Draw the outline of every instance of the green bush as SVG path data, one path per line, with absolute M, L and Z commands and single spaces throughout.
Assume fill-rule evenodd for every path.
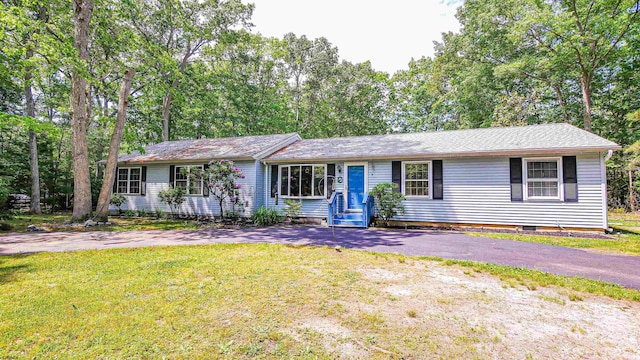
M 122 212 L 121 208 L 124 203 L 126 202 L 126 198 L 121 194 L 116 193 L 111 196 L 109 204 L 115 206 L 118 210 L 118 215 Z
M 165 217 L 165 214 L 163 210 L 158 208 L 158 209 L 155 210 L 155 215 L 157 219 L 161 219 Z
M 138 217 L 149 217 L 151 216 L 151 212 L 150 212 L 145 209 L 139 209 L 141 210 L 137 210 L 136 213 Z
M 158 194 L 160 201 L 166 204 L 170 207 L 172 214 L 177 214 L 181 205 L 186 199 L 186 194 L 185 190 L 179 187 L 172 187 L 167 189 L 161 190 Z
M 134 217 L 138 214 L 137 213 L 135 210 L 126 210 L 125 213 L 125 217 L 129 218 Z
M 0 231 L 9 231 L 13 228 L 12 227 L 9 223 L 1 222 L 0 223 Z
M 10 186 L 10 182 L 8 178 L 6 178 L 0 177 L 0 209 L 4 208 L 5 207 L 7 202 L 8 196 L 11 190 Z
M 389 220 L 397 215 L 405 213 L 405 208 L 402 202 L 406 199 L 404 195 L 397 191 L 398 185 L 393 183 L 385 182 L 377 184 L 370 192 L 370 195 L 374 197 L 376 212 L 384 226 L 388 226 Z
M 302 203 L 302 201 L 298 201 L 290 199 L 285 199 L 283 203 L 287 206 L 283 210 L 286 216 L 293 219 L 294 218 L 299 218 L 301 213 Z
M 282 221 L 282 217 L 280 213 L 277 209 L 269 208 L 261 206 L 253 213 L 251 218 L 253 223 L 260 226 L 269 226 L 274 225 Z

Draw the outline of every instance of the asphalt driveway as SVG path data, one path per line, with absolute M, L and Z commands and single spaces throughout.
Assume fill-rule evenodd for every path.
M 221 229 L 109 232 L 63 232 L 41 233 L 16 233 L 0 235 L 0 256 L 21 253 L 66 251 L 88 249 L 124 248 L 146 246 L 208 244 L 215 243 L 273 243 L 322 245 L 373 251 L 399 253 L 411 256 L 434 256 L 451 259 L 468 260 L 529 268 L 562 275 L 579 276 L 616 283 L 628 287 L 640 289 L 640 257 L 602 254 L 576 249 L 533 243 L 475 237 L 457 233 L 415 230 L 373 230 L 340 228 L 335 230 L 335 241 L 330 228 L 318 227 L 287 227 L 251 228 L 237 230 Z

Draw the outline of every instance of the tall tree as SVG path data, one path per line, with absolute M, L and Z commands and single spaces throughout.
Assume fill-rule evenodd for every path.
M 608 1 L 594 0 L 564 0 L 549 2 L 536 2 L 533 11 L 529 12 L 524 24 L 527 32 L 545 52 L 549 62 L 557 64 L 574 74 L 579 79 L 582 96 L 583 112 L 583 127 L 587 130 L 592 130 L 593 92 L 593 84 L 594 78 L 616 51 L 620 49 L 630 28 L 640 26 L 637 20 L 640 9 L 640 1 L 634 0 L 612 0 Z
M 92 209 L 92 203 L 87 134 L 90 119 L 88 113 L 87 84 L 86 75 L 87 69 L 86 65 L 89 59 L 89 48 L 88 48 L 90 25 L 94 7 L 94 0 L 73 0 L 74 24 L 74 46 L 77 52 L 77 62 L 72 69 L 71 92 L 71 109 L 72 113 L 71 120 L 72 129 L 74 182 L 74 196 L 72 221 L 83 221 L 90 216 Z
M 253 5 L 244 5 L 238 0 L 172 0 L 156 1 L 136 0 L 128 3 L 131 11 L 130 20 L 135 29 L 139 32 L 144 40 L 144 47 L 149 59 L 153 59 L 155 69 L 162 80 L 164 91 L 161 110 L 162 118 L 162 141 L 168 141 L 170 137 L 170 122 L 171 108 L 178 85 L 191 60 L 199 55 L 204 47 L 222 40 L 236 26 L 247 26 L 253 9 Z
M 31 174 L 31 196 L 30 211 L 35 214 L 42 214 L 40 202 L 41 202 L 40 185 L 40 175 L 38 163 L 38 150 L 36 133 L 33 129 L 29 129 L 29 151 L 30 155 L 29 159 Z M 33 95 L 32 87 L 34 66 L 29 63 L 34 55 L 35 49 L 35 43 L 32 37 L 37 34 L 39 29 L 25 35 L 25 41 L 26 49 L 25 60 L 26 64 L 24 72 L 24 87 L 26 111 L 26 115 L 36 119 L 36 106 Z M 37 21 L 44 21 L 46 17 L 46 8 L 43 6 L 37 6 Z
M 112 186 L 116 178 L 117 159 L 125 126 L 127 109 L 135 70 L 127 69 L 124 74 L 120 91 L 116 121 L 111 139 L 104 176 L 97 204 L 95 218 L 99 221 L 106 221 L 108 216 L 109 203 L 112 190 Z

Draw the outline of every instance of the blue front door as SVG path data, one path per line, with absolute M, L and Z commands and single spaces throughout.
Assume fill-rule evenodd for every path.
M 350 210 L 362 211 L 363 207 L 362 202 L 364 198 L 365 186 L 365 169 L 364 165 L 351 165 L 347 167 L 347 181 L 348 183 L 347 188 L 348 204 L 347 209 Z

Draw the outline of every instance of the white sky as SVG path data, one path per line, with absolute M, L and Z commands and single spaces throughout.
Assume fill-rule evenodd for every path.
M 391 74 L 398 70 L 408 68 L 408 63 L 412 57 L 416 59 L 433 54 L 433 41 L 440 41 L 442 32 L 459 30 L 459 24 L 454 15 L 459 2 L 455 0 L 393 0 L 389 1 L 341 0 L 248 0 L 256 5 L 252 19 L 254 26 L 253 31 L 268 36 L 281 38 L 285 33 L 292 32 L 298 36 L 305 35 L 311 39 L 324 36 L 334 45 L 338 47 L 341 58 L 352 62 L 361 62 L 370 60 L 374 69 L 385 71 Z

